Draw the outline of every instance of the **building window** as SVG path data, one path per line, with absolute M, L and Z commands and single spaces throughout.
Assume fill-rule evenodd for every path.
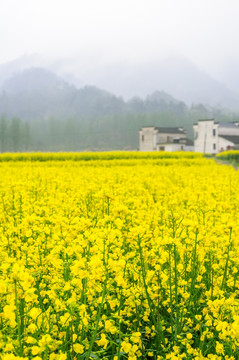
M 141 140 L 142 138 L 142 143 L 144 140 L 144 136 L 143 134 Z
M 216 136 L 216 129 L 213 129 L 213 136 Z
M 213 146 L 213 150 L 216 150 L 216 144 L 214 142 Z

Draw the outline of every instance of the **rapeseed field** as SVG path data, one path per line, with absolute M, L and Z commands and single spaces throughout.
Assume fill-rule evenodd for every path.
M 227 150 L 229 151 L 225 151 L 217 154 L 217 158 L 219 159 L 237 163 L 238 166 L 239 160 L 239 150 Z
M 239 259 L 239 173 L 230 166 L 218 165 L 211 159 L 204 159 L 201 155 L 181 153 L 158 155 L 127 153 L 110 153 L 93 155 L 60 154 L 4 155 L 0 158 L 0 306 L 0 356 L 1 360 L 30 359 L 40 360 L 111 359 L 202 360 L 239 359 L 239 288 L 238 283 Z

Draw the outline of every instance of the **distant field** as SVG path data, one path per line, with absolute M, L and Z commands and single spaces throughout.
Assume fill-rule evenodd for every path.
M 43 360 L 108 359 L 139 359 L 234 360 L 239 359 L 239 291 L 238 283 L 239 263 L 239 174 L 231 167 L 220 165 L 195 153 L 168 153 L 112 152 L 108 153 L 6 154 L 0 156 L 0 296 L 0 338 L 1 356 L 2 360 L 27 359 Z
M 222 152 L 218 154 L 217 153 L 217 158 L 220 159 L 224 160 L 231 161 L 238 163 L 239 163 L 239 150 L 231 150 L 229 151 Z
M 113 160 L 117 159 L 121 160 L 126 159 L 187 159 L 196 159 L 203 158 L 203 155 L 199 153 L 189 152 L 159 152 L 119 151 L 111 151 L 107 152 L 70 152 L 46 153 L 42 152 L 24 153 L 4 153 L 0 154 L 0 161 L 66 161 L 70 160 L 75 161 L 103 160 Z

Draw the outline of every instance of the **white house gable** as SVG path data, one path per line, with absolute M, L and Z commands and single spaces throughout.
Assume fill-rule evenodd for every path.
M 217 123 L 212 119 L 206 120 L 199 120 L 198 123 L 193 125 L 194 133 L 194 143 L 195 151 L 197 152 L 215 154 L 221 151 L 232 149 L 239 147 L 239 123 L 233 123 L 235 122 L 227 123 Z
M 199 120 L 198 123 L 193 126 L 194 132 L 194 147 L 196 152 L 208 153 L 215 154 L 218 152 L 218 123 L 215 123 L 213 119 L 209 119 L 211 120 Z
M 143 127 L 139 132 L 139 147 L 140 151 L 172 151 L 189 150 L 187 136 L 186 132 L 183 128 L 163 127 L 158 127 L 151 126 L 147 127 Z M 190 151 L 192 145 L 190 143 Z

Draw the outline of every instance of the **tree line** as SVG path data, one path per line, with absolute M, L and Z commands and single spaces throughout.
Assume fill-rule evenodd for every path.
M 162 126 L 183 127 L 187 130 L 189 138 L 193 139 L 193 123 L 199 119 L 206 116 L 196 107 L 191 107 L 191 109 L 180 114 L 170 111 L 147 113 L 132 113 L 98 116 L 59 118 L 51 117 L 47 119 L 24 120 L 17 117 L 10 118 L 3 115 L 0 118 L 0 152 L 6 152 L 50 151 L 87 151 L 122 150 L 136 150 L 138 147 L 138 131 L 143 126 Z M 239 116 L 225 115 L 219 112 L 212 114 L 218 121 L 239 121 Z

